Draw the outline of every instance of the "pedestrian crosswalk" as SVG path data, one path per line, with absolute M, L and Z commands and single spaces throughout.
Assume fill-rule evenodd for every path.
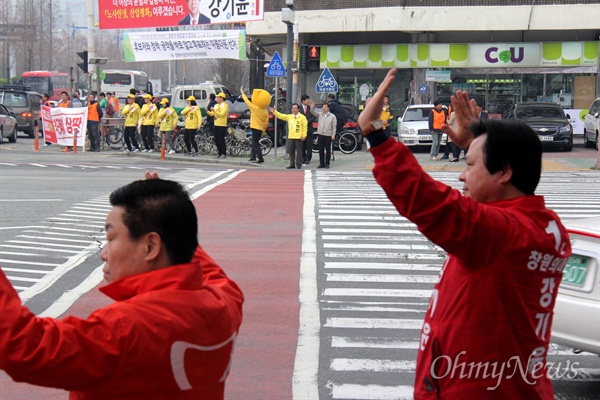
M 42 168 L 80 169 L 84 169 L 96 170 L 100 169 L 117 170 L 150 170 L 166 171 L 175 170 L 190 169 L 187 167 L 172 166 L 164 167 L 157 166 L 153 164 L 145 166 L 143 165 L 117 164 L 83 164 L 79 163 L 77 164 L 55 163 L 18 163 L 0 162 L 0 167 L 6 167 L 23 168 L 27 167 Z
M 413 395 L 413 381 L 420 331 L 430 295 L 446 253 L 421 235 L 415 225 L 398 214 L 369 172 L 317 173 L 313 179 L 314 183 L 317 243 L 317 270 L 318 296 L 321 321 L 318 383 L 320 399 L 411 399 Z M 548 206 L 553 209 L 565 220 L 600 214 L 599 176 L 595 173 L 555 173 L 544 175 L 537 192 L 545 197 Z M 431 176 L 457 188 L 462 186 L 456 172 L 438 172 Z M 551 354 L 555 357 L 568 355 L 569 359 L 590 360 L 590 354 L 573 355 L 567 349 L 552 345 Z M 587 379 L 600 380 L 599 372 L 593 368 Z

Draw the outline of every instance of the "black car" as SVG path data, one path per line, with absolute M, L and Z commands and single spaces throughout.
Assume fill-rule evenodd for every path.
M 565 114 L 562 108 L 557 103 L 533 102 L 515 104 L 509 111 L 506 119 L 522 121 L 529 125 L 538 135 L 543 147 L 546 148 L 560 148 L 564 151 L 572 151 L 573 143 L 573 129 L 569 121 L 570 116 Z
M 34 137 L 35 129 L 36 125 L 41 127 L 41 94 L 29 90 L 25 87 L 15 86 L 4 86 L 0 88 L 0 104 L 2 104 L 10 111 L 14 112 L 17 123 L 17 129 L 25 133 L 30 137 Z

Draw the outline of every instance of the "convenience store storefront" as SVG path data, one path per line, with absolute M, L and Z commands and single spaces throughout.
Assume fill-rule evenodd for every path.
M 321 69 L 328 68 L 332 71 L 340 87 L 338 96 L 342 102 L 353 103 L 360 109 L 367 97 L 371 96 L 390 68 L 400 68 L 393 86 L 389 92 L 391 106 L 398 114 L 410 103 L 429 103 L 437 99 L 445 101 L 457 90 L 466 90 L 485 110 L 502 118 L 513 104 L 526 101 L 551 101 L 559 103 L 566 110 L 586 110 L 597 96 L 599 55 L 599 41 L 587 42 L 501 43 L 447 44 L 399 44 L 385 45 L 321 46 Z M 314 73 L 307 76 L 307 88 L 313 89 L 319 74 Z

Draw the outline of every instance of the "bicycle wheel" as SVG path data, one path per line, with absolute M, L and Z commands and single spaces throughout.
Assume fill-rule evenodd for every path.
M 318 143 L 318 135 L 314 134 L 312 142 L 311 147 L 313 153 L 317 153 L 319 152 Z
M 352 133 L 348 132 L 342 132 L 340 136 L 338 145 L 341 152 L 345 154 L 352 154 L 356 150 L 358 143 L 356 136 Z
M 119 126 L 111 126 L 106 129 L 105 135 L 105 141 L 108 147 L 112 149 L 119 149 L 123 146 L 124 128 Z
M 272 149 L 273 143 L 270 138 L 266 137 L 259 139 L 259 143 L 261 148 L 261 152 L 263 156 L 263 157 L 270 153 L 271 149 Z
M 182 134 L 177 134 L 173 142 L 175 150 L 178 153 L 184 153 L 186 150 L 184 139 Z
M 160 151 L 162 148 L 162 135 L 159 130 L 159 132 L 155 132 L 153 136 L 154 138 L 154 150 L 156 151 Z

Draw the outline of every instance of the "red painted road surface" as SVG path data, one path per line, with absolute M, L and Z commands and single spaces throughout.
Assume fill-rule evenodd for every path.
M 245 295 L 244 318 L 236 346 L 232 370 L 226 385 L 226 398 L 234 400 L 271 399 L 291 399 L 293 370 L 297 339 L 299 314 L 298 285 L 301 248 L 304 174 L 298 171 L 246 171 L 232 180 L 213 189 L 195 201 L 200 225 L 199 241 L 204 248 L 241 287 Z M 15 383 L 0 371 L 0 400 L 65 400 L 69 396 L 65 391 Z M 93 310 L 108 304 L 110 300 L 94 289 L 73 305 L 65 314 L 85 317 Z

